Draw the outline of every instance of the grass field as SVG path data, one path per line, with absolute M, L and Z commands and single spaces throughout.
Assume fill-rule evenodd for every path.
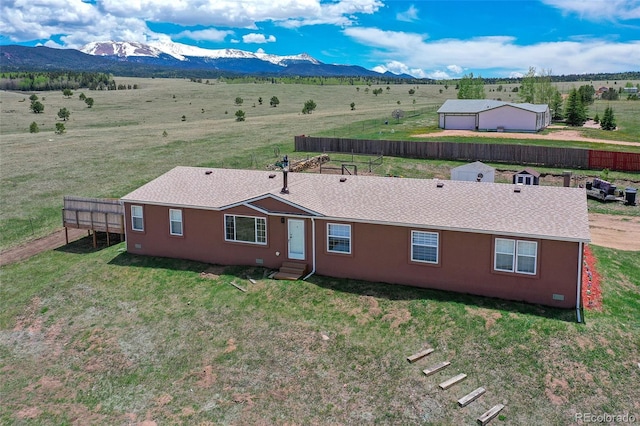
M 639 303 L 640 270 L 637 253 L 595 248 L 603 281 L 604 311 L 586 313 L 586 324 L 575 324 L 575 312 L 482 298 L 389 285 L 312 277 L 306 283 L 265 280 L 263 269 L 221 268 L 208 278 L 199 276 L 209 265 L 126 254 L 122 244 L 94 251 L 88 238 L 0 270 L 0 368 L 0 424 L 128 424 L 150 419 L 162 424 L 365 424 L 474 424 L 477 416 L 498 402 L 506 405 L 500 424 L 571 424 L 578 412 L 640 415 L 640 326 Z M 488 393 L 464 409 L 458 408 L 456 400 L 481 385 Z M 465 381 L 443 392 L 437 385 L 458 372 L 469 375 Z M 429 345 L 436 351 L 426 359 L 410 365 L 406 357 Z M 452 366 L 429 378 L 420 370 L 446 359 Z M 245 294 L 231 285 L 231 281 L 247 289 Z M 249 276 L 258 281 L 252 285 L 245 277 Z
M 112 91 L 84 91 L 85 95 L 95 99 L 93 109 L 77 98 L 82 91 L 76 91 L 71 98 L 65 98 L 61 91 L 37 93 L 46 110 L 41 115 L 29 112 L 29 93 L 0 92 L 0 199 L 4 203 L 0 213 L 0 250 L 49 233 L 61 224 L 62 196 L 119 197 L 177 165 L 261 168 L 275 160 L 275 153 L 285 154 L 293 152 L 293 136 L 297 134 L 329 134 L 347 137 L 369 136 L 402 138 L 433 128 L 437 122 L 436 110 L 447 97 L 455 97 L 455 89 L 437 85 L 416 85 L 416 95 L 410 96 L 406 85 L 385 86 L 382 95 L 374 96 L 367 86 L 321 86 L 278 84 L 251 84 L 199 83 L 184 79 L 154 79 L 116 78 L 116 84 L 137 84 L 140 89 Z M 640 127 L 640 102 L 618 101 L 615 105 L 621 136 Z M 67 133 L 60 135 L 54 133 L 58 110 L 64 107 L 71 111 L 71 117 L 65 124 Z M 303 103 L 312 98 L 318 106 L 312 115 L 301 115 Z M 395 108 L 405 109 L 407 116 L 399 125 L 389 116 Z M 246 112 L 246 122 L 236 122 L 234 114 L 239 108 Z M 593 144 L 556 141 L 548 143 L 575 146 L 597 146 Z M 32 134 L 27 130 L 34 120 L 41 132 Z M 501 92 L 500 97 L 515 101 L 515 93 Z M 280 104 L 274 108 L 268 105 L 272 96 L 278 97 Z M 241 106 L 234 104 L 237 96 L 245 100 Z M 488 86 L 489 98 L 499 94 Z M 612 133 L 595 131 L 595 135 L 608 136 Z M 355 110 L 351 111 L 350 102 L 355 102 Z M 597 103 L 594 108 L 605 108 Z M 474 138 L 462 139 L 477 142 Z
M 307 282 L 283 282 L 264 279 L 264 269 L 220 268 L 210 278 L 199 275 L 211 265 L 130 255 L 121 244 L 94 251 L 87 238 L 0 270 L 0 424 L 127 424 L 151 420 L 165 424 L 473 424 L 477 416 L 496 403 L 506 404 L 498 424 L 572 424 L 577 413 L 640 415 L 640 261 L 638 253 L 594 247 L 603 284 L 604 306 L 602 312 L 586 312 L 586 324 L 575 324 L 575 312 L 448 293 L 312 276 Z M 119 197 L 177 165 L 261 168 L 276 160 L 276 152 L 293 154 L 293 135 L 335 132 L 347 137 L 345 129 L 377 129 L 397 106 L 428 111 L 402 122 L 407 128 L 424 129 L 434 125 L 436 107 L 455 92 L 440 86 L 421 86 L 412 98 L 406 86 L 394 86 L 377 97 L 350 86 L 307 86 L 260 84 L 204 84 L 181 80 L 115 78 L 117 83 L 139 84 L 140 90 L 84 93 L 96 100 L 91 110 L 75 96 L 67 100 L 58 92 L 38 94 L 46 107 L 43 115 L 28 113 L 29 94 L 0 92 L 0 250 L 59 228 L 63 195 Z M 375 173 L 422 177 L 443 174 L 455 163 L 386 159 Z M 627 129 L 637 125 L 636 106 L 620 103 L 619 125 Z M 481 385 L 488 393 L 469 406 L 460 410 L 455 400 Z M 57 111 L 64 106 L 72 111 L 66 134 L 54 135 Z M 446 359 L 452 363 L 448 369 L 430 378 L 420 372 L 426 366 Z M 436 348 L 430 358 L 414 365 L 405 358 L 426 346 Z M 458 373 L 467 373 L 467 380 L 445 392 L 437 384 Z M 311 116 L 299 113 L 306 99 L 313 99 L 319 107 Z M 247 121 L 238 124 L 233 118 L 237 108 L 246 111 Z M 637 179 L 637 175 L 610 173 L 611 179 Z M 28 134 L 29 124 L 36 119 L 41 133 Z M 267 105 L 272 95 L 281 101 L 276 109 Z M 233 105 L 237 96 L 244 98 L 243 106 Z M 249 290 L 244 294 L 231 281 Z

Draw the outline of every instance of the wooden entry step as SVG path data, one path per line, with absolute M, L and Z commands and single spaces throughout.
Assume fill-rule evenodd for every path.
M 307 270 L 307 266 L 305 263 L 301 263 L 286 261 L 282 265 L 278 272 L 273 276 L 273 279 L 282 280 L 297 280 L 304 276 Z

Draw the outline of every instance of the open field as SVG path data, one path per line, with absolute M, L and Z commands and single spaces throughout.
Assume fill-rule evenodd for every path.
M 44 114 L 34 114 L 29 111 L 29 93 L 0 92 L 0 199 L 4 203 L 0 215 L 0 250 L 50 233 L 59 226 L 63 195 L 119 197 L 177 165 L 260 168 L 274 161 L 278 152 L 292 154 L 293 135 L 326 133 L 348 137 L 363 135 L 401 138 L 433 129 L 438 119 L 435 111 L 446 98 L 456 96 L 453 87 L 445 89 L 443 85 L 417 85 L 415 96 L 408 95 L 409 85 L 385 86 L 382 95 L 374 96 L 366 86 L 315 86 L 307 85 L 198 83 L 183 79 L 156 79 L 116 78 L 116 84 L 137 84 L 140 89 L 112 91 L 83 91 L 96 101 L 92 109 L 78 99 L 79 91 L 67 100 L 60 91 L 37 93 L 45 107 Z M 620 131 L 613 134 L 624 135 L 628 129 L 640 128 L 640 102 L 618 101 L 615 105 Z M 71 117 L 65 124 L 67 133 L 60 135 L 54 133 L 58 110 L 63 107 L 71 110 Z M 312 98 L 319 107 L 312 115 L 301 115 L 303 103 Z M 540 143 L 600 147 L 597 143 L 557 141 L 545 141 Z M 389 115 L 395 108 L 403 108 L 408 116 L 398 124 Z M 236 122 L 234 114 L 239 108 L 246 112 L 246 122 Z M 605 145 L 611 149 L 640 150 L 634 146 Z M 281 103 L 275 108 L 268 106 L 272 96 L 277 96 Z M 41 132 L 32 134 L 27 130 L 34 120 Z M 595 131 L 596 139 L 612 134 Z M 490 140 L 484 138 L 464 137 L 466 141 Z M 235 105 L 236 96 L 244 99 L 242 106 Z M 489 97 L 496 95 L 491 86 L 487 86 Z M 354 112 L 349 108 L 352 101 L 356 104 Z
M 222 268 L 190 262 L 127 255 L 122 244 L 94 251 L 87 238 L 0 269 L 0 424 L 129 424 L 134 423 L 181 424 L 473 424 L 477 416 L 496 403 L 505 403 L 504 424 L 565 424 L 574 422 L 576 413 L 631 414 L 640 419 L 640 337 L 640 265 L 638 253 L 593 246 L 602 280 L 603 310 L 586 312 L 586 324 L 574 324 L 575 312 L 447 293 L 313 276 L 308 282 L 282 282 L 265 279 L 264 269 Z M 415 96 L 408 96 L 408 86 L 394 86 L 377 97 L 351 86 L 309 86 L 258 84 L 204 84 L 181 80 L 115 78 L 117 83 L 139 84 L 139 90 L 84 93 L 96 100 L 91 110 L 76 97 L 65 99 L 60 92 L 38 93 L 46 109 L 40 116 L 28 112 L 29 94 L 0 92 L 0 250 L 58 229 L 63 195 L 118 197 L 177 165 L 261 168 L 293 150 L 293 135 L 333 132 L 349 137 L 348 129 L 381 135 L 393 126 L 396 136 L 432 128 L 436 120 L 435 109 L 455 92 L 436 85 L 419 87 Z M 449 168 L 461 163 L 386 158 L 375 173 L 419 177 L 448 176 Z M 640 208 L 589 202 L 589 211 L 637 218 Z M 637 125 L 639 103 L 620 103 L 619 125 L 627 130 Z M 406 110 L 426 111 L 395 126 L 383 124 L 399 101 Z M 488 393 L 469 406 L 460 410 L 455 400 L 481 385 Z M 66 134 L 54 135 L 57 111 L 64 106 L 72 111 Z M 427 360 L 409 365 L 405 358 L 428 345 L 437 349 Z M 448 370 L 426 378 L 420 370 L 445 359 L 452 363 Z M 445 392 L 437 387 L 440 382 L 462 371 L 469 378 Z M 638 175 L 611 172 L 608 177 L 622 183 L 639 181 Z M 305 100 L 313 99 L 319 107 L 311 116 L 299 113 Z M 247 113 L 246 122 L 234 122 L 237 108 Z M 28 134 L 29 124 L 36 119 L 41 133 Z M 268 106 L 271 95 L 280 99 L 278 108 Z M 248 289 L 245 294 L 230 285 L 232 281 Z M 588 178 L 584 171 L 575 171 L 576 180 Z M 237 96 L 244 98 L 242 107 L 233 104 Z M 552 175 L 562 171 L 537 168 Z M 497 177 L 507 181 L 507 169 Z
M 150 421 L 160 424 L 475 424 L 475 418 L 494 404 L 505 403 L 504 424 L 571 424 L 577 413 L 640 415 L 640 316 L 638 311 L 640 275 L 637 253 L 595 247 L 605 302 L 602 311 L 586 311 L 586 324 L 575 324 L 575 311 L 560 311 L 517 303 L 381 284 L 312 277 L 306 283 L 265 280 L 263 269 L 224 268 L 190 262 L 134 256 L 123 251 L 123 243 L 96 251 L 88 238 L 0 269 L 1 282 L 0 300 L 0 424 L 126 424 Z M 481 385 L 488 392 L 466 408 L 458 408 L 456 400 Z M 469 375 L 465 381 L 443 392 L 437 384 L 460 372 Z M 428 358 L 410 365 L 405 358 L 426 346 L 436 349 Z M 420 370 L 441 361 L 451 361 L 451 367 L 428 378 Z M 246 294 L 229 285 L 232 281 L 247 289 Z

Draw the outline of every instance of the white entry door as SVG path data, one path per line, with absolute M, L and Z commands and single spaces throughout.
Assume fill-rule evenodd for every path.
M 288 259 L 305 260 L 305 221 L 297 219 L 288 219 Z

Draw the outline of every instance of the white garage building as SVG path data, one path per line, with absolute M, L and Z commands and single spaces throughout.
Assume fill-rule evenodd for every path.
M 439 127 L 444 129 L 461 130 L 528 132 L 536 132 L 545 128 L 550 124 L 550 112 L 547 104 L 514 103 L 492 100 L 477 99 L 475 100 L 451 99 L 446 101 L 438 111 L 439 121 Z

